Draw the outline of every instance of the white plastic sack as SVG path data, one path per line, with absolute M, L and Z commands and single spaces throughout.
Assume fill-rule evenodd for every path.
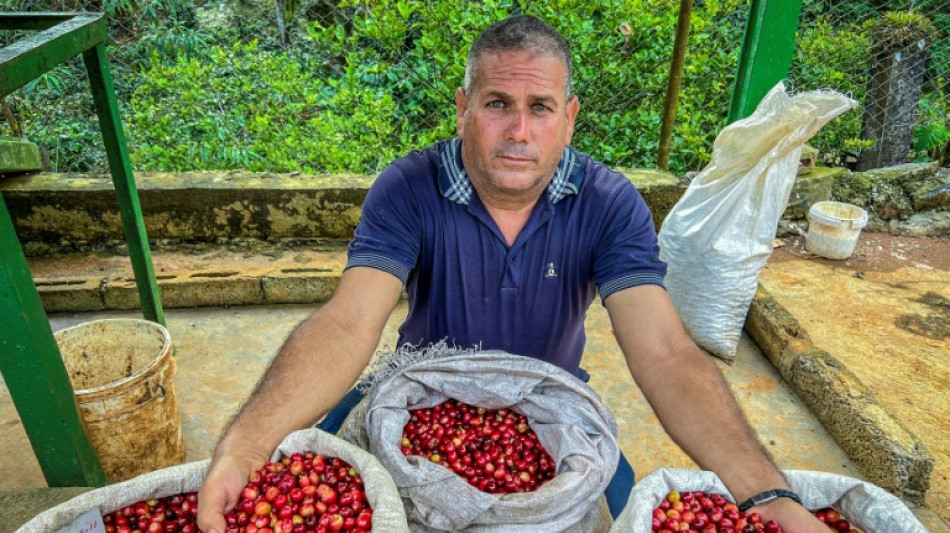
M 15 533 L 51 533 L 68 525 L 92 508 L 98 508 L 103 515 L 140 501 L 200 490 L 211 460 L 205 460 L 171 467 L 141 475 L 126 481 L 86 492 L 38 515 L 18 529 Z M 408 532 L 407 519 L 396 488 L 387 472 L 375 458 L 365 451 L 337 437 L 317 429 L 308 429 L 292 433 L 283 440 L 272 456 L 272 460 L 297 452 L 313 451 L 328 456 L 341 458 L 356 468 L 364 480 L 364 487 L 373 512 L 373 528 L 379 531 Z
M 345 421 L 340 436 L 363 445 L 389 470 L 406 506 L 412 532 L 446 531 L 489 532 L 588 532 L 604 525 L 601 521 L 603 491 L 614 474 L 619 458 L 616 422 L 595 392 L 579 379 L 560 368 L 540 360 L 494 351 L 456 353 L 450 348 L 440 357 L 438 346 L 419 356 L 419 360 L 400 367 L 379 381 Z M 490 409 L 508 407 L 526 416 L 539 439 L 557 465 L 557 475 L 534 492 L 499 495 L 481 492 L 450 470 L 417 456 L 404 456 L 399 445 L 411 409 L 434 407 L 450 398 Z
M 792 489 L 801 496 L 803 504 L 807 509 L 816 510 L 826 507 L 834 507 L 853 525 L 866 533 L 927 533 L 926 529 L 898 498 L 881 488 L 861 480 L 842 475 L 815 471 L 788 470 L 783 472 Z M 731 500 L 728 490 L 714 473 L 700 470 L 661 468 L 647 476 L 635 485 L 626 506 L 614 523 L 610 533 L 650 533 L 652 512 L 671 491 L 700 491 L 721 493 Z
M 815 91 L 788 96 L 780 82 L 763 99 L 752 116 L 724 127 L 715 141 L 710 163 L 694 180 L 663 222 L 659 235 L 660 258 L 668 264 L 665 286 L 685 326 L 697 344 L 727 361 L 734 359 L 746 315 L 756 290 L 759 274 L 771 253 L 777 227 L 796 177 L 802 146 L 826 123 L 858 103 L 834 91 Z

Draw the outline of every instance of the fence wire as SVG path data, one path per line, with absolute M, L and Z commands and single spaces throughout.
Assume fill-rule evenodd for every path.
M 950 0 L 847 1 L 837 0 L 805 0 L 796 41 L 796 49 L 789 78 L 797 90 L 821 89 L 828 88 L 849 94 L 861 104 L 861 109 L 850 112 L 822 131 L 812 142 L 820 151 L 826 163 L 856 167 L 873 168 L 914 161 L 938 160 L 945 166 L 950 165 L 950 58 Z
M 574 89 L 582 102 L 573 145 L 614 167 L 656 167 L 660 122 L 679 2 L 675 0 L 430 0 L 58 0 L 0 0 L 0 11 L 104 11 L 110 20 L 109 55 L 134 167 L 140 171 L 239 169 L 281 172 L 377 172 L 396 156 L 454 134 L 454 93 L 462 81 L 465 54 L 473 37 L 491 22 L 514 13 L 534 14 L 555 25 L 570 40 L 575 63 Z M 916 141 L 907 158 L 931 157 L 947 125 L 948 0 L 897 2 L 821 0 L 805 0 L 790 81 L 795 89 L 830 88 L 849 93 L 865 104 L 872 64 L 873 24 L 888 10 L 912 11 L 927 16 L 935 28 L 914 125 L 918 141 L 929 131 L 929 146 Z M 714 139 L 725 123 L 749 5 L 745 0 L 696 0 L 671 151 L 670 171 L 680 174 L 704 167 Z M 62 172 L 104 172 L 107 167 L 81 61 L 74 59 L 6 98 L 19 130 L 48 154 L 50 170 Z M 852 112 L 826 127 L 814 142 L 831 164 L 869 147 L 861 138 L 861 112 Z M 16 128 L 0 117 L 0 136 Z M 5 45 L 23 34 L 0 34 Z

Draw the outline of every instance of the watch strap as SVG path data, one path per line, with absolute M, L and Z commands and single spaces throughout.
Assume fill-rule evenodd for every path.
M 772 501 L 779 498 L 787 498 L 792 500 L 801 505 L 802 503 L 801 499 L 796 493 L 786 489 L 773 489 L 761 492 L 747 499 L 738 506 L 739 512 L 745 512 L 752 507 Z

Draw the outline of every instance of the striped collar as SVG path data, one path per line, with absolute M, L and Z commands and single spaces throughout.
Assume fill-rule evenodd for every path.
M 462 164 L 461 147 L 462 140 L 457 136 L 442 144 L 439 148 L 439 167 L 438 182 L 440 191 L 445 198 L 462 205 L 468 205 L 474 191 L 473 187 Z M 565 147 L 551 183 L 547 186 L 547 195 L 553 205 L 569 195 L 577 194 L 585 175 L 584 169 L 577 163 L 576 151 L 569 147 Z

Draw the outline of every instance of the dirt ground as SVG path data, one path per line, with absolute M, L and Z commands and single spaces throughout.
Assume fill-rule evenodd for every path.
M 853 255 L 848 260 L 836 261 L 816 257 L 804 250 L 804 239 L 799 237 L 780 240 L 759 281 L 796 317 L 817 346 L 833 354 L 866 385 L 889 412 L 922 440 L 936 461 L 926 502 L 945 521 L 950 521 L 950 353 L 950 236 L 926 237 L 903 237 L 880 233 L 863 233 Z
M 803 237 L 796 237 L 779 240 L 769 263 L 779 263 L 796 259 L 805 258 L 826 266 L 849 269 L 858 272 L 891 272 L 898 269 L 922 265 L 939 270 L 950 271 L 950 235 L 927 237 L 907 237 L 881 233 L 862 232 L 858 243 L 852 256 L 844 261 L 825 259 L 811 254 L 805 250 Z

